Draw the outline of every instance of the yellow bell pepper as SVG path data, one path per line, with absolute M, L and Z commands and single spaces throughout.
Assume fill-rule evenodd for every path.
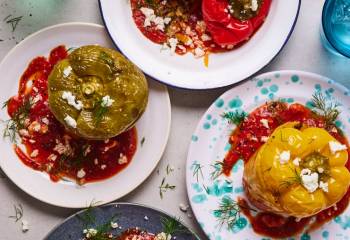
M 346 193 L 350 184 L 350 174 L 345 165 L 348 159 L 348 153 L 344 145 L 342 145 L 324 129 L 314 127 L 297 129 L 298 122 L 289 122 L 277 128 L 269 138 L 267 142 L 254 154 L 248 162 L 245 167 L 243 179 L 247 195 L 252 203 L 263 210 L 286 216 L 293 216 L 299 218 L 311 216 L 337 203 Z M 332 149 L 330 142 L 336 144 L 338 148 Z

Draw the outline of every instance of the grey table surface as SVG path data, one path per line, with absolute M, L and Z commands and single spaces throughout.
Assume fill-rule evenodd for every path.
M 162 209 L 181 218 L 205 239 L 195 219 L 179 211 L 179 204 L 188 202 L 185 184 L 185 163 L 191 135 L 202 115 L 215 99 L 231 87 L 207 91 L 192 91 L 169 88 L 172 110 L 172 123 L 171 132 L 167 147 L 160 163 L 157 168 L 161 174 L 154 173 L 132 193 L 124 197 L 120 201 L 146 204 Z M 97 0 L 0 0 L 0 51 L 0 60 L 4 57 L 10 49 L 28 35 L 48 26 L 60 23 L 74 21 L 98 23 L 102 24 Z M 277 70 L 293 69 L 314 72 L 329 77 L 350 87 L 350 60 L 334 56 L 323 49 L 319 36 L 321 11 L 324 1 L 320 0 L 303 0 L 299 17 L 293 34 L 283 50 L 271 63 L 259 72 L 260 73 Z M 0 178 L 0 240 L 35 240 L 42 239 L 51 229 L 77 210 L 60 208 L 48 205 L 37 200 L 26 194 L 6 178 Z M 174 173 L 168 178 L 169 182 L 177 186 L 175 190 L 166 194 L 162 201 L 159 196 L 158 187 L 164 174 L 165 168 L 169 164 L 175 168 Z M 24 218 L 29 222 L 30 230 L 22 234 L 20 222 L 16 223 L 9 216 L 14 214 L 13 205 L 21 203 L 24 208 Z M 24 16 L 13 33 L 11 27 L 2 20 L 10 14 L 14 17 Z

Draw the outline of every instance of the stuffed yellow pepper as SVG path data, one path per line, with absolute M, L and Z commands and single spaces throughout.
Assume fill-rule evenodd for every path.
M 306 128 L 305 127 L 297 128 L 298 123 L 294 122 L 289 122 L 277 128 L 269 138 L 267 142 L 254 154 L 245 166 L 243 180 L 246 192 L 252 203 L 262 210 L 286 216 L 293 216 L 297 218 L 301 218 L 311 216 L 337 203 L 346 193 L 350 184 L 350 174 L 345 165 L 348 159 L 347 145 L 342 144 L 333 137 L 325 130 L 321 128 L 312 127 Z

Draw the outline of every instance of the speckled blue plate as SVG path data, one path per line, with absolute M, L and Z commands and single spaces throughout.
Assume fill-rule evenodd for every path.
M 350 93 L 348 89 L 330 79 L 315 74 L 297 71 L 280 71 L 263 74 L 229 90 L 216 100 L 201 119 L 193 136 L 188 155 L 186 175 L 188 193 L 193 212 L 204 231 L 211 240 L 218 240 L 239 239 L 244 240 L 269 239 L 259 235 L 253 231 L 247 218 L 242 214 L 232 228 L 219 224 L 218 219 L 214 212 L 218 207 L 223 197 L 228 196 L 234 199 L 244 195 L 242 183 L 243 167 L 243 161 L 239 161 L 232 169 L 232 173 L 230 177 L 221 176 L 213 181 L 211 175 L 219 165 L 214 165 L 216 161 L 222 161 L 230 146 L 228 142 L 229 136 L 234 127 L 220 116 L 227 111 L 243 110 L 249 113 L 255 108 L 270 100 L 277 99 L 291 103 L 298 102 L 310 107 L 310 101 L 314 92 L 322 92 L 328 101 L 339 103 L 341 113 L 336 123 L 344 132 L 349 140 L 350 132 Z M 314 240 L 345 240 L 350 239 L 350 207 L 344 213 L 324 225 L 319 229 L 310 233 L 304 233 L 289 239 Z
M 113 217 L 115 216 L 114 222 L 118 223 L 119 227 L 110 232 L 115 236 L 116 236 L 129 228 L 133 228 L 138 227 L 151 233 L 158 233 L 163 231 L 161 221 L 162 218 L 174 218 L 159 210 L 141 205 L 128 203 L 112 203 L 110 204 L 101 206 L 89 210 L 89 216 L 93 216 L 94 224 L 87 226 L 90 228 L 97 228 L 97 227 L 110 222 Z M 58 226 L 53 229 L 43 240 L 78 240 L 83 238 L 83 229 L 86 228 L 83 219 L 87 218 L 86 217 L 87 210 L 83 210 L 71 216 Z M 181 233 L 172 235 L 178 240 L 200 240 L 197 236 L 182 223 L 179 223 L 187 230 Z

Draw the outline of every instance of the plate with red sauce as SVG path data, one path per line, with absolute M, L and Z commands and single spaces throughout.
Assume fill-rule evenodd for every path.
M 188 154 L 186 175 L 187 189 L 192 209 L 198 222 L 210 239 L 282 239 L 347 239 L 350 233 L 349 223 L 350 215 L 349 201 L 350 193 L 349 187 L 350 181 L 349 175 L 350 164 L 348 160 L 350 128 L 349 119 L 350 91 L 333 80 L 316 74 L 298 71 L 277 71 L 260 75 L 226 92 L 216 100 L 203 116 L 194 132 Z
M 30 195 L 40 200 L 50 204 L 63 207 L 78 208 L 84 207 L 93 200 L 103 204 L 119 198 L 130 192 L 145 180 L 151 173 L 159 161 L 166 146 L 170 127 L 170 102 L 167 90 L 164 86 L 149 80 L 149 95 L 147 108 L 135 126 L 117 136 L 104 140 L 86 140 L 71 133 L 57 120 L 51 111 L 48 102 L 48 77 L 56 64 L 67 58 L 72 50 L 86 45 L 97 44 L 108 48 L 114 48 L 103 26 L 85 23 L 66 23 L 44 29 L 28 37 L 9 52 L 0 65 L 0 71 L 3 75 L 4 85 L 2 89 L 1 102 L 6 103 L 0 117 L 3 121 L 2 128 L 4 135 L 1 146 L 2 157 L 0 161 L 0 166 L 6 174 L 17 186 Z
M 156 238 L 157 234 L 158 236 L 170 234 L 172 239 L 185 240 L 198 240 L 199 238 L 186 226 L 177 218 L 169 215 L 159 210 L 149 207 L 141 205 L 128 203 L 113 203 L 98 207 L 92 207 L 79 212 L 66 219 L 63 223 L 56 227 L 44 238 L 45 240 L 68 239 L 89 239 L 88 236 L 92 239 L 130 240 L 134 239 L 141 240 L 158 240 L 163 238 Z
M 188 1 L 180 0 L 154 0 L 150 1 L 138 0 L 119 1 L 107 0 L 99 0 L 102 17 L 110 35 L 117 48 L 149 76 L 168 85 L 189 89 L 211 89 L 231 85 L 247 78 L 255 73 L 270 62 L 281 50 L 287 42 L 294 28 L 298 16 L 301 0 L 282 1 L 278 0 L 192 0 Z

